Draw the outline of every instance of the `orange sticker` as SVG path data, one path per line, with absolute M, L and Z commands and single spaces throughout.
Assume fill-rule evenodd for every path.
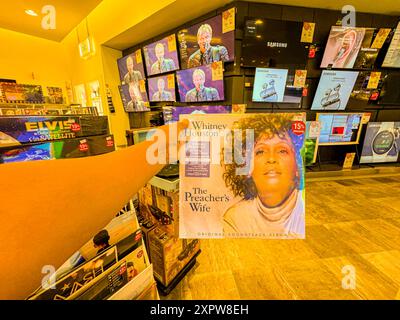
M 212 63 L 211 67 L 212 73 L 212 81 L 213 81 L 223 80 L 223 69 L 222 62 L 220 61 L 218 62 L 216 62 Z
M 136 63 L 138 64 L 142 63 L 142 58 L 141 51 L 140 49 L 135 52 L 136 58 Z
M 172 52 L 177 50 L 176 43 L 176 39 L 174 34 L 169 36 L 168 37 L 168 49 L 171 53 Z
M 304 22 L 302 32 L 301 39 L 300 41 L 305 43 L 309 43 L 313 42 L 314 33 L 315 27 L 315 23 L 309 22 Z
M 232 8 L 227 10 L 222 13 L 222 33 L 225 33 L 236 30 L 235 29 L 235 14 L 236 8 Z

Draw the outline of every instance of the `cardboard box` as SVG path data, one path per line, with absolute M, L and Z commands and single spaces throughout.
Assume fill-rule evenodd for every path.
M 0 117 L 0 148 L 30 143 L 67 139 L 74 139 L 74 138 L 109 134 L 108 129 L 108 120 L 106 116 L 85 116 L 40 116 Z
M 153 184 L 147 183 L 139 192 L 139 210 L 141 214 L 155 224 L 163 226 L 168 233 L 177 237 L 179 236 L 179 194 L 178 190 L 168 191 L 163 188 L 158 187 Z
M 0 150 L 0 163 L 18 162 L 40 160 L 47 160 L 71 158 L 77 158 L 98 155 L 114 151 L 115 148 L 113 135 L 104 135 L 102 136 L 93 136 L 85 138 L 69 139 L 57 141 L 33 144 L 28 144 L 8 149 Z
M 200 243 L 198 239 L 179 239 L 172 236 L 162 226 L 154 228 L 149 234 L 149 253 L 151 262 L 153 265 L 154 274 L 155 278 L 161 282 L 164 286 L 168 286 L 177 275 L 184 268 L 200 249 Z

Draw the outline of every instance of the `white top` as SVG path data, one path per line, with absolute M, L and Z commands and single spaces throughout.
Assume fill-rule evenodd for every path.
M 264 206 L 258 197 L 251 200 L 242 200 L 237 203 L 228 209 L 224 216 L 224 230 L 225 236 L 238 237 L 252 237 L 267 238 L 286 239 L 290 238 L 305 239 L 305 208 L 302 196 L 302 192 L 295 190 L 293 195 L 295 203 L 294 210 L 285 212 L 285 208 L 291 205 L 287 204 L 277 209 L 270 209 Z

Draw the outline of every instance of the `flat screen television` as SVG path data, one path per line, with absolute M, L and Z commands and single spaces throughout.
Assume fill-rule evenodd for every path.
M 396 29 L 395 30 L 390 44 L 388 49 L 384 60 L 381 67 L 400 68 L 400 22 L 399 22 Z
M 349 68 L 353 68 L 355 62 L 361 47 L 365 35 L 366 29 L 362 28 L 336 26 L 332 26 L 330 32 L 320 67 L 323 68 L 331 67 L 344 69 Z
M 291 66 L 298 66 L 303 69 L 307 62 L 308 53 L 307 44 L 301 42 L 301 38 L 303 22 L 275 20 L 271 19 L 251 18 L 246 18 L 245 23 L 244 37 L 242 43 L 241 62 L 241 66 L 258 67 L 287 68 Z
M 318 140 L 318 145 L 345 145 L 358 144 L 361 132 L 361 121 L 364 113 L 317 113 L 317 117 L 316 120 L 320 122 L 321 129 L 320 134 Z
M 144 80 L 141 80 L 142 85 L 136 84 L 138 83 L 133 82 L 130 84 L 119 85 L 119 89 L 123 105 L 126 112 L 137 112 L 150 111 L 148 99 L 146 90 L 144 86 Z
M 175 74 L 169 74 L 164 76 L 154 77 L 148 79 L 149 99 L 152 102 L 171 102 L 176 101 L 175 86 Z
M 289 103 L 295 103 L 300 104 L 301 102 L 303 88 L 294 86 L 295 71 L 294 70 L 266 68 L 256 68 L 256 72 L 253 89 L 252 101 L 257 102 L 268 102 L 272 103 L 276 102 Z
M 175 34 L 172 34 L 158 41 L 143 47 L 143 51 L 145 60 L 147 75 L 150 76 L 169 72 L 174 71 L 179 69 L 179 64 Z
M 383 77 L 382 82 L 382 86 L 380 96 L 378 102 L 378 104 L 383 105 L 400 105 L 400 72 L 396 72 L 398 73 L 388 73 Z
M 212 114 L 227 113 L 231 113 L 232 107 L 230 106 L 224 106 L 199 106 L 177 107 L 173 107 L 171 106 L 163 107 L 163 111 L 164 123 L 167 124 L 179 121 L 179 116 L 182 114 Z
M 320 79 L 311 109 L 312 110 L 343 110 L 345 109 L 359 73 L 360 72 L 352 71 L 323 70 Z
M 181 102 L 189 102 L 220 101 L 224 100 L 224 92 L 223 69 L 222 62 L 215 62 L 215 63 L 185 70 L 181 70 L 176 73 L 179 92 Z
M 178 38 L 181 64 L 181 68 L 184 69 L 196 67 L 214 62 L 221 61 L 225 62 L 234 60 L 234 54 L 235 30 L 224 31 L 223 24 L 224 19 L 228 19 L 230 18 L 225 16 L 230 14 L 230 10 L 223 13 L 202 22 L 180 30 L 178 33 Z
M 128 84 L 133 82 L 137 82 L 145 79 L 144 66 L 141 52 L 140 48 L 133 53 L 125 56 L 117 60 L 120 78 L 122 84 Z
M 367 128 L 360 160 L 360 163 L 374 163 L 397 162 L 399 156 L 400 144 L 400 122 L 369 122 Z
M 376 29 L 372 28 L 365 28 L 365 34 L 358 54 L 353 66 L 354 69 L 373 69 L 376 60 L 379 52 L 379 48 L 371 48 L 371 47 Z

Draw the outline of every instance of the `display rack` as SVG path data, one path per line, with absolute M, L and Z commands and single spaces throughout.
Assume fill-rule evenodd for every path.
M 0 116 L 39 115 L 70 115 L 68 114 L 79 115 L 81 114 L 86 115 L 90 115 L 99 116 L 98 111 L 96 107 L 83 107 L 76 105 L 47 104 L 39 104 L 17 103 L 0 103 Z

